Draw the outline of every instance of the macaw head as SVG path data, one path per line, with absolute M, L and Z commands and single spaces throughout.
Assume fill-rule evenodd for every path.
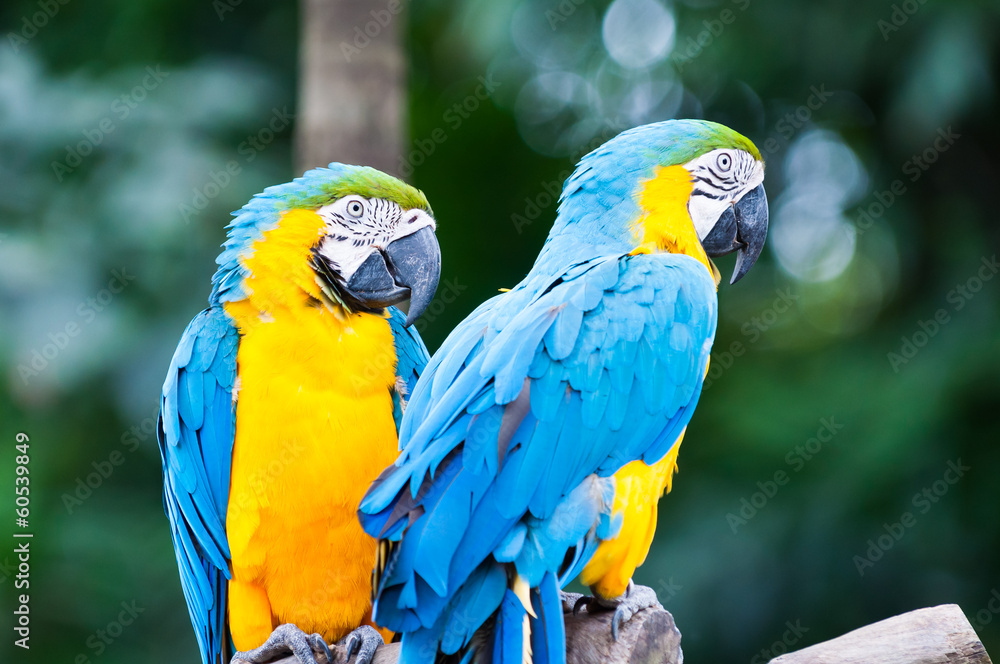
M 435 234 L 436 224 L 424 193 L 395 178 L 371 168 L 332 163 L 328 168 L 312 169 L 290 183 L 267 188 L 236 213 L 222 254 L 216 259 L 220 267 L 213 279 L 212 303 L 250 301 L 263 311 L 284 304 L 323 304 L 353 312 L 377 311 L 409 299 L 408 326 L 425 310 L 434 296 L 440 275 L 441 257 Z
M 739 252 L 731 284 L 743 277 L 759 257 L 765 241 L 768 221 L 768 205 L 763 187 L 764 163 L 758 150 L 749 139 L 720 124 L 699 120 L 673 120 L 646 125 L 625 131 L 584 157 L 564 186 L 557 220 L 549 240 L 557 246 L 567 244 L 562 238 L 570 234 L 593 245 L 599 243 L 635 253 L 666 252 L 691 254 L 717 275 L 710 257 Z

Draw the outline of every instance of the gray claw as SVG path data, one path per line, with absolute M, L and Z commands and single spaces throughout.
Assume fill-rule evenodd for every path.
M 378 647 L 384 645 L 384 641 L 380 633 L 369 625 L 363 625 L 350 633 L 346 638 L 345 645 L 348 661 L 357 650 L 357 657 L 354 664 L 370 664 Z
M 322 636 L 314 633 L 308 637 L 313 651 L 317 650 L 321 652 L 325 655 L 328 664 L 333 664 L 334 660 L 334 657 L 328 645 Z
M 245 652 L 235 652 L 230 664 L 263 664 L 279 656 L 291 652 L 301 664 L 318 664 L 313 651 L 323 652 L 328 663 L 333 662 L 333 658 L 330 650 L 322 636 L 318 634 L 307 635 L 299 628 L 292 624 L 284 624 L 276 627 L 265 643 L 259 647 Z
M 572 611 L 575 615 L 577 610 L 577 606 L 581 599 L 586 597 L 579 593 L 573 593 L 560 590 L 559 592 L 564 613 Z
M 662 608 L 653 589 L 645 586 L 635 585 L 630 581 L 626 592 L 620 597 L 612 601 L 616 603 L 615 612 L 612 618 L 612 636 L 616 642 L 619 637 L 619 628 L 622 622 L 626 622 L 641 610 L 649 608 Z
M 585 605 L 589 614 L 603 611 L 614 610 L 611 623 L 612 638 L 617 641 L 619 637 L 620 626 L 641 610 L 653 607 L 662 608 L 653 590 L 645 586 L 637 586 L 630 580 L 625 592 L 617 598 L 609 599 L 572 593 L 561 593 L 565 611 L 572 600 L 572 611 L 575 616 Z

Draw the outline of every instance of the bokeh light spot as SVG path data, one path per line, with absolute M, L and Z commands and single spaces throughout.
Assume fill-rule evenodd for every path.
M 663 60 L 673 48 L 676 30 L 675 20 L 671 12 L 664 6 L 655 0 L 615 0 L 608 9 L 605 15 L 602 27 L 602 36 L 605 47 L 613 59 L 624 67 L 631 69 L 640 69 L 652 66 Z

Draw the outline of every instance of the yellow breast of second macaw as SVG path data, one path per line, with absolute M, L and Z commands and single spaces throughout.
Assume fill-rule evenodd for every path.
M 348 313 L 322 304 L 307 253 L 318 231 L 313 213 L 291 213 L 259 243 L 246 263 L 254 276 L 246 281 L 248 299 L 225 305 L 241 332 L 238 362 L 236 425 L 227 522 L 233 577 L 230 587 L 230 629 L 239 650 L 259 646 L 277 624 L 292 622 L 308 633 L 319 632 L 332 642 L 361 624 L 370 609 L 370 578 L 375 556 L 375 542 L 361 530 L 355 511 L 372 480 L 396 459 L 397 443 L 392 400 L 396 360 L 392 333 L 385 315 Z
M 656 528 L 659 497 L 671 490 L 673 476 L 677 468 L 677 458 L 683 437 L 683 433 L 667 455 L 657 463 L 648 465 L 639 459 L 624 466 L 615 474 L 616 486 L 613 511 L 623 517 L 621 530 L 615 538 L 602 542 L 580 576 L 581 582 L 590 588 L 597 596 L 609 599 L 617 597 L 624 593 L 635 571 L 644 561 L 649 551 Z

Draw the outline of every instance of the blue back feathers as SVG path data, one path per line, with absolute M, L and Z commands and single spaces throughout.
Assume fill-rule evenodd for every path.
M 712 146 L 720 126 L 699 122 L 667 122 L 627 131 L 584 158 L 566 183 L 553 229 L 533 269 L 517 287 L 484 303 L 451 333 L 429 364 L 409 402 L 400 428 L 401 458 L 372 487 L 359 509 L 363 526 L 370 534 L 397 542 L 379 587 L 374 618 L 381 626 L 403 633 L 401 662 L 432 661 L 434 652 L 471 655 L 474 648 L 491 647 L 496 662 L 520 661 L 525 608 L 511 590 L 515 575 L 529 584 L 534 615 L 530 620 L 534 650 L 543 661 L 565 661 L 558 587 L 582 569 L 601 539 L 612 538 L 621 524 L 612 513 L 615 471 L 635 459 L 654 463 L 667 454 L 690 419 L 699 396 L 717 320 L 715 284 L 706 267 L 688 255 L 630 255 L 639 242 L 630 227 L 639 213 L 635 191 L 656 166 L 686 162 Z M 492 640 L 479 646 L 472 636 L 482 626 L 492 626 Z

